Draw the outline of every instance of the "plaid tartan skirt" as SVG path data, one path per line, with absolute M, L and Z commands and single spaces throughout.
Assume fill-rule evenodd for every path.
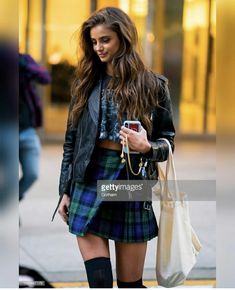
M 94 152 L 90 163 L 87 169 L 84 182 L 77 182 L 73 184 L 73 188 L 71 194 L 71 200 L 69 210 L 69 231 L 78 236 L 83 236 L 88 232 L 92 233 L 98 236 L 121 242 L 131 243 L 148 241 L 157 236 L 158 232 L 158 228 L 155 216 L 152 207 L 145 209 L 143 201 L 103 201 L 97 194 L 97 180 L 126 180 L 126 168 L 120 161 L 120 152 L 108 149 L 96 148 Z

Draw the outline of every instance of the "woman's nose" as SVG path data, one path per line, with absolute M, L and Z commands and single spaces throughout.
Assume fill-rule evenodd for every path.
M 102 51 L 103 50 L 103 46 L 102 43 L 97 43 L 96 48 L 97 51 Z

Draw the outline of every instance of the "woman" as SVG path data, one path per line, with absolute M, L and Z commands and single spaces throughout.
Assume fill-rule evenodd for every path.
M 127 140 L 130 150 L 139 151 L 132 159 L 134 170 L 138 169 L 138 163 L 140 158 L 151 161 L 165 161 L 168 154 L 167 144 L 158 138 L 167 138 L 173 146 L 173 142 L 175 133 L 172 118 L 170 99 L 167 87 L 167 80 L 162 76 L 158 76 L 146 68 L 136 50 L 137 40 L 137 31 L 131 20 L 124 12 L 117 8 L 108 7 L 95 12 L 82 26 L 80 36 L 80 44 L 83 54 L 76 71 L 76 77 L 72 89 L 72 96 L 66 134 L 60 180 L 60 194 L 59 213 L 64 221 L 69 224 L 69 231 L 76 235 L 79 248 L 84 261 L 90 287 L 112 288 L 113 281 L 108 240 L 115 240 L 117 282 L 118 288 L 145 288 L 142 283 L 142 276 L 147 245 L 147 241 L 157 236 L 158 229 L 151 202 L 135 201 L 127 201 L 113 202 L 103 201 L 97 194 L 97 180 L 134 179 L 141 177 L 133 175 L 127 163 L 121 162 L 120 153 Z M 121 125 L 125 120 L 139 120 L 142 125 L 141 132 L 136 132 Z
M 22 175 L 19 181 L 19 202 L 25 197 L 25 194 L 38 178 L 39 172 L 40 146 L 41 147 L 39 138 L 35 129 L 42 126 L 42 104 L 39 94 L 38 96 L 36 85 L 38 84 L 45 85 L 51 83 L 51 78 L 47 69 L 38 64 L 29 54 L 19 54 L 19 159 L 22 170 Z

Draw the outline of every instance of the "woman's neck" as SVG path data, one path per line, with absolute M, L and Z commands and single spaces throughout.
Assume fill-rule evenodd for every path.
M 111 76 L 113 76 L 113 69 L 111 63 L 107 63 L 106 69 L 106 73 Z

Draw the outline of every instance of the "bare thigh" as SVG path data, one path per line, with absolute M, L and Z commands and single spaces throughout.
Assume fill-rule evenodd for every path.
M 109 246 L 108 240 L 104 238 L 96 236 L 96 235 L 90 233 L 86 233 L 84 237 L 77 236 L 77 240 L 80 251 L 84 261 L 85 261 L 98 257 L 110 257 Z
M 142 277 L 143 273 L 145 259 L 147 247 L 147 242 L 139 243 L 124 243 L 116 242 L 115 244 L 116 256 L 116 267 L 117 277 L 120 281 L 127 282 L 133 282 L 138 280 Z

